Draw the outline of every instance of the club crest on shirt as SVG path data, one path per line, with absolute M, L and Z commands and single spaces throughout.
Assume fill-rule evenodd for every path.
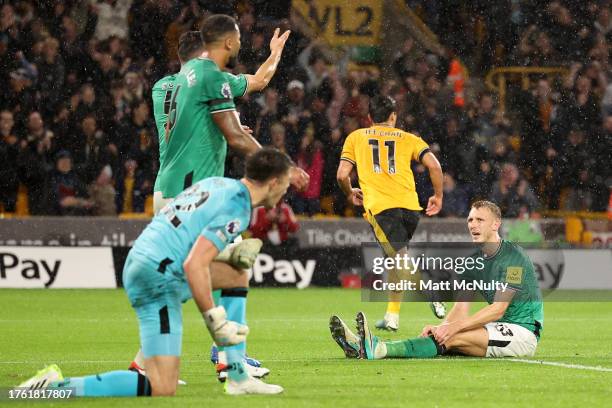
M 225 229 L 228 234 L 233 235 L 239 231 L 240 229 L 240 221 L 236 219 L 231 221 L 226 224 Z
M 222 84 L 221 93 L 225 98 L 232 98 L 232 92 L 230 86 L 228 82 L 226 82 Z

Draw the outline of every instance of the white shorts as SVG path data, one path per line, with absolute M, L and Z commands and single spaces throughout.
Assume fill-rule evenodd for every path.
M 534 333 L 527 329 L 519 325 L 510 323 L 493 322 L 485 325 L 485 329 L 488 331 L 489 340 L 486 357 L 534 357 L 537 346 L 537 339 Z
M 163 198 L 162 192 L 160 191 L 156 191 L 153 198 L 154 214 L 157 215 L 162 208 L 169 202 L 174 199 L 172 198 Z

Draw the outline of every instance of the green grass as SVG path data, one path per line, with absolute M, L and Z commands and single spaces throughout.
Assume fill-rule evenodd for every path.
M 285 393 L 280 396 L 229 397 L 224 395 L 208 359 L 210 339 L 193 303 L 186 304 L 181 377 L 189 383 L 174 398 L 146 399 L 76 399 L 34 406 L 170 406 L 236 406 L 372 407 L 539 406 L 609 406 L 612 386 L 612 373 L 505 361 L 462 358 L 440 358 L 432 360 L 403 360 L 369 361 L 347 360 L 331 339 L 327 326 L 329 315 L 335 312 L 350 322 L 359 309 L 368 313 L 372 322 L 383 313 L 385 305 L 381 303 L 361 303 L 359 291 L 335 289 L 252 289 L 249 298 L 249 354 L 261 359 L 272 371 L 267 381 L 284 385 Z M 67 377 L 126 368 L 138 346 L 137 322 L 122 290 L 0 290 L 0 388 L 14 385 L 30 376 L 46 364 L 58 363 Z M 551 303 L 545 305 L 545 327 L 536 358 L 540 360 L 612 368 L 612 303 Z M 401 331 L 390 336 L 397 339 L 415 336 L 425 324 L 435 320 L 426 304 L 403 304 Z M 24 406 L 28 403 L 5 402 L 1 406 Z

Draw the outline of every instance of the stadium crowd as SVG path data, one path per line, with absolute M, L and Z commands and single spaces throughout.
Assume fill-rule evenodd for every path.
M 237 103 L 242 123 L 252 128 L 259 142 L 286 151 L 312 178 L 307 191 L 290 193 L 289 202 L 297 214 L 333 213 L 343 215 L 359 213 L 347 205 L 334 177 L 344 138 L 355 129 L 368 126 L 368 99 L 377 92 L 393 96 L 398 101 L 398 126 L 422 136 L 440 160 L 445 171 L 443 216 L 465 216 L 472 199 L 489 198 L 498 203 L 507 217 L 523 217 L 547 209 L 606 211 L 610 194 L 612 150 L 612 86 L 609 61 L 612 20 L 608 1 L 567 2 L 561 1 L 500 1 L 504 7 L 491 7 L 488 2 L 447 2 L 407 1 L 421 10 L 425 22 L 438 33 L 448 52 L 438 55 L 424 51 L 408 38 L 389 63 L 392 79 L 370 65 L 361 67 L 335 60 L 325 44 L 302 33 L 289 15 L 290 1 L 272 2 L 259 1 L 81 0 L 32 1 L 4 1 L 0 11 L 0 81 L 5 90 L 0 101 L 0 201 L 5 211 L 14 212 L 21 183 L 27 190 L 30 215 L 110 215 L 145 211 L 146 198 L 151 195 L 158 164 L 157 136 L 152 117 L 150 89 L 163 75 L 180 70 L 175 48 L 180 34 L 194 28 L 209 13 L 237 14 L 242 36 L 242 47 L 235 73 L 253 73 L 269 54 L 268 41 L 275 26 L 293 29 L 276 76 L 264 92 L 243 97 Z M 539 77 L 527 92 L 517 88 L 509 96 L 509 110 L 501 112 L 495 95 L 487 92 L 477 74 L 497 65 L 565 66 L 570 72 L 565 78 Z M 452 57 L 464 60 L 474 75 L 465 84 L 465 98 L 458 100 L 453 90 Z M 420 197 L 425 201 L 432 191 L 423 165 L 413 166 Z M 233 177 L 241 175 L 241 159 L 229 154 L 226 172 Z

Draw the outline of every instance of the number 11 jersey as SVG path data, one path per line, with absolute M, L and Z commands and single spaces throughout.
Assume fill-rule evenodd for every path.
M 420 161 L 426 153 L 430 151 L 428 144 L 419 137 L 415 135 L 396 128 L 384 126 L 371 126 L 373 127 L 359 129 L 349 134 L 345 141 L 341 155 L 341 160 L 345 160 L 356 166 L 359 179 L 359 183 L 364 195 L 364 208 L 374 215 L 391 208 L 402 208 L 418 211 L 422 209 L 419 204 L 414 178 L 411 168 L 411 161 Z

